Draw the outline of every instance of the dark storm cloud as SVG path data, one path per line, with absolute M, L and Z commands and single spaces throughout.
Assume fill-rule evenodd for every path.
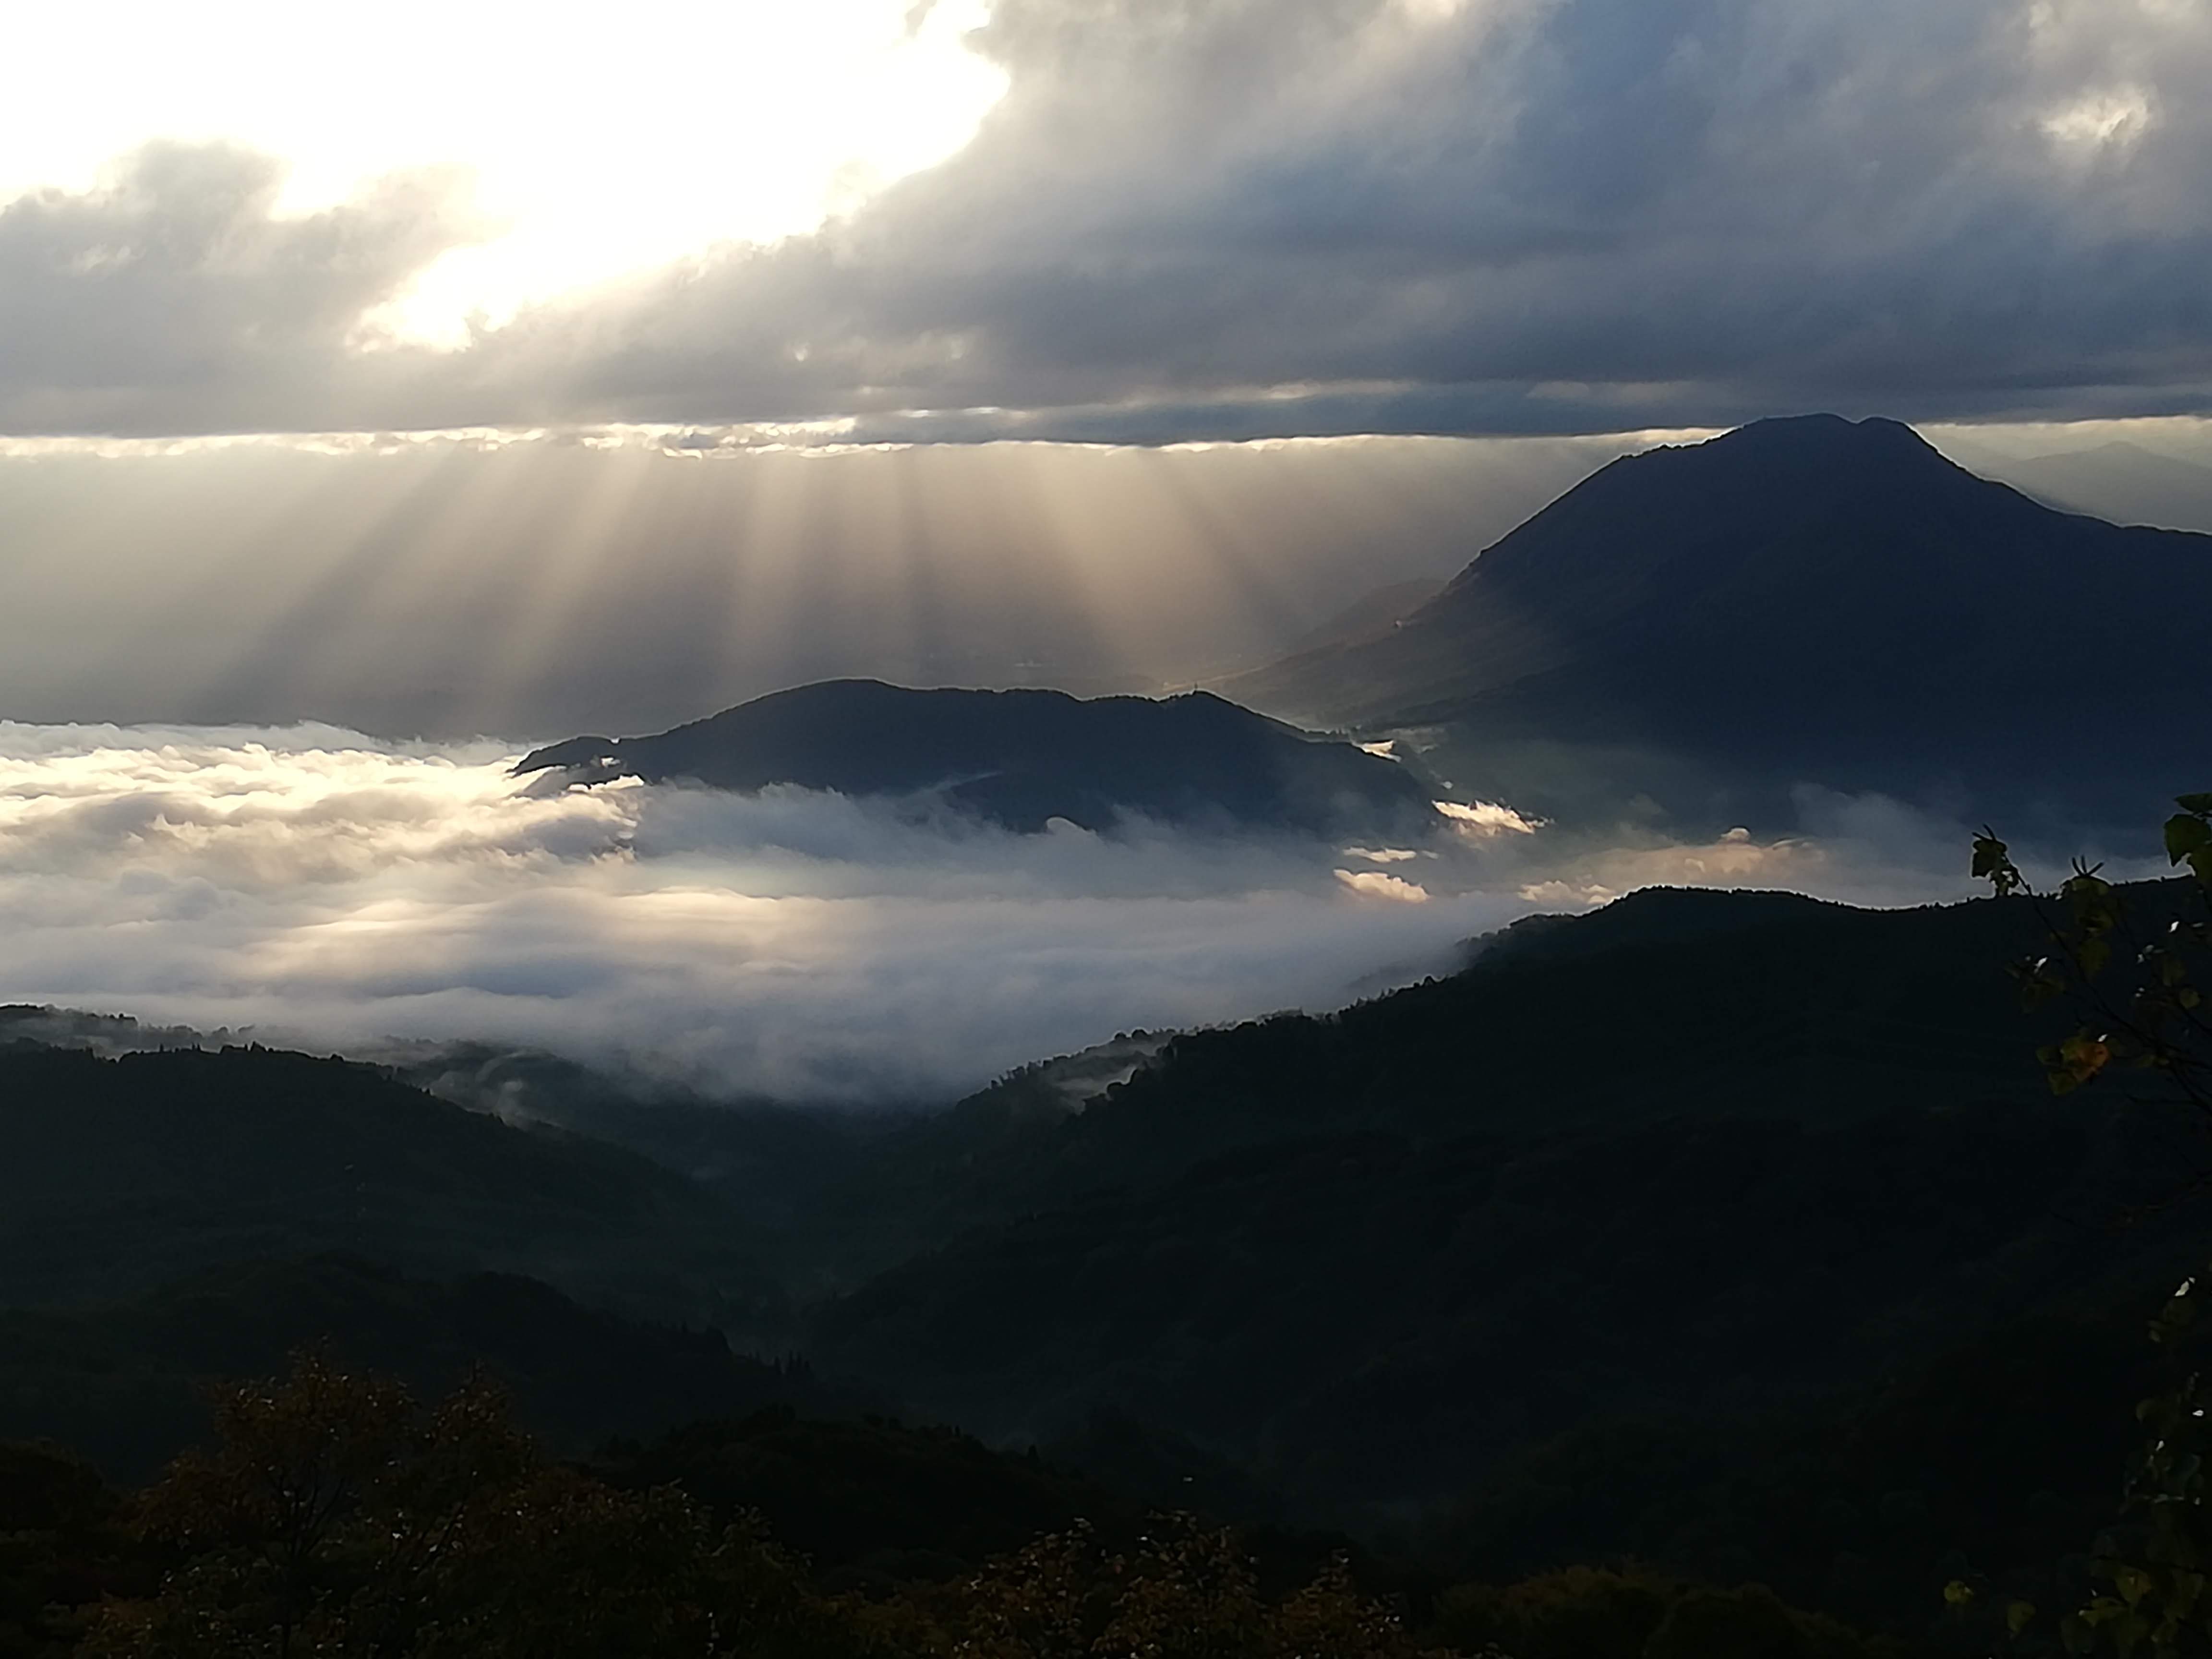
M 1174 400 L 1239 385 L 1368 383 L 1378 422 L 1479 429 L 1712 421 L 1818 401 L 1979 413 L 2070 386 L 2187 386 L 2204 376 L 2206 334 L 2203 18 L 2110 6 L 2044 13 L 2008 3 L 1831 8 L 1755 0 L 1578 0 L 1546 7 L 1470 7 L 1440 22 L 1368 7 L 1310 6 L 1293 29 L 1280 6 L 1194 6 L 1145 28 L 1079 25 L 1044 6 L 1013 9 L 1006 42 L 1016 89 L 983 142 L 952 169 L 915 181 L 848 229 L 841 264 L 819 267 L 812 286 L 850 303 L 880 271 L 906 273 L 898 294 L 824 318 L 826 333 L 896 402 L 1055 406 L 1089 399 Z M 647 318 L 688 340 L 712 334 L 697 319 L 823 250 L 811 244 L 695 281 Z M 905 384 L 883 339 L 938 358 Z
M 287 427 L 313 417 L 331 426 L 382 377 L 374 361 L 349 349 L 362 317 L 439 254 L 480 234 L 453 177 L 434 172 L 393 176 L 377 182 L 343 205 L 307 216 L 274 217 L 284 169 L 274 158 L 227 146 L 153 143 L 122 160 L 103 186 L 84 193 L 36 191 L 0 207 L 0 415 L 13 431 Z
M 856 416 L 882 435 L 1179 437 L 1334 430 L 1553 431 L 1711 424 L 1814 404 L 1924 418 L 2170 412 L 2205 408 L 2212 382 L 2212 15 L 2185 0 L 1872 0 L 1843 8 L 1807 0 L 1005 0 L 978 45 L 1008 70 L 1012 88 L 966 150 L 810 237 L 714 255 L 629 284 L 538 309 L 461 355 L 343 352 L 353 315 L 455 236 L 450 205 L 429 195 L 356 206 L 349 232 L 283 241 L 236 186 L 224 198 L 233 234 L 283 249 L 244 271 L 156 259 L 130 297 L 152 362 L 182 367 L 121 392 L 91 331 L 65 325 L 47 356 L 7 360 L 8 422 L 173 429 L 247 417 L 301 428 L 561 418 L 696 421 Z M 127 196 L 48 199 L 19 228 L 57 315 L 97 315 L 103 274 L 53 252 L 105 245 L 90 222 L 57 242 L 38 216 L 115 216 Z M 266 306 L 276 318 L 272 344 L 239 321 Z M 155 181 L 154 198 L 191 204 L 206 190 Z

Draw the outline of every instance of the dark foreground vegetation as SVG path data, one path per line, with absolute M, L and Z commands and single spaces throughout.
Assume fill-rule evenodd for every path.
M 1648 891 L 1591 916 L 1509 929 L 1462 972 L 1341 1012 L 1120 1045 L 1116 1081 L 1084 1101 L 1060 1085 L 1083 1066 L 1028 1070 L 946 1114 L 836 1128 L 547 1085 L 526 1103 L 595 1133 L 473 1115 L 372 1068 L 251 1049 L 94 1056 L 27 1041 L 1 1053 L 0 1435 L 20 1443 L 0 1469 L 0 1653 L 766 1653 L 1358 1655 L 1496 1647 L 1520 1657 L 1986 1653 L 1993 1643 L 2191 1652 L 2212 1601 L 2212 1535 L 2201 1540 L 2207 1410 L 2191 1274 L 2212 1253 L 2203 1123 L 2212 1113 L 2212 1032 L 2203 1009 L 2212 799 L 2191 797 L 2167 837 L 2191 878 L 2117 890 L 2085 870 L 2049 901 L 2026 892 L 1993 838 L 1977 854 L 2000 895 L 1968 906 L 1874 914 L 1782 895 Z M 282 1373 L 290 1381 L 208 1392 L 210 1379 Z
M 1606 1659 L 1855 1659 L 1869 1647 L 1830 1621 L 1795 1612 L 1758 1588 L 1719 1592 L 1644 1572 L 1573 1571 L 1502 1589 L 1470 1584 L 1432 1595 L 1373 1588 L 1342 1550 L 1310 1562 L 1310 1540 L 1248 1540 L 1188 1514 L 1133 1515 L 1102 1492 L 1030 1461 L 995 1457 L 969 1440 L 875 1425 L 836 1432 L 792 1467 L 813 1479 L 778 1482 L 774 1469 L 797 1425 L 781 1416 L 681 1437 L 599 1469 L 556 1463 L 514 1425 L 500 1392 L 476 1378 L 427 1410 L 394 1382 L 345 1373 L 309 1353 L 281 1381 L 237 1387 L 217 1400 L 213 1445 L 179 1459 L 147 1490 L 120 1498 L 68 1455 L 44 1447 L 0 1447 L 0 1655 L 9 1656 L 1158 1656 L 1159 1659 L 1392 1659 L 1513 1643 L 1516 1653 Z M 971 1565 L 943 1547 L 979 1542 L 1021 1514 L 1057 1525 Z M 872 1571 L 856 1587 L 821 1569 L 872 1541 L 931 1536 L 941 1547 L 867 1553 Z M 809 1517 L 823 1558 L 793 1553 L 752 1500 Z M 900 1507 L 927 1489 L 927 1508 Z

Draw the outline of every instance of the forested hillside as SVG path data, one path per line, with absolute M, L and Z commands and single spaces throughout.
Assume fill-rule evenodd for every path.
M 144 1292 L 195 1270 L 241 1261 L 337 1250 L 420 1270 L 528 1272 L 581 1293 L 669 1318 L 750 1320 L 771 1301 L 746 1222 L 678 1172 L 609 1145 L 552 1131 L 518 1128 L 430 1097 L 371 1066 L 258 1048 L 131 1053 L 105 1060 L 87 1051 L 21 1043 L 0 1048 L 0 1304 L 67 1304 Z
M 1954 1553 L 1987 1569 L 2047 1567 L 2107 1510 L 2146 1358 L 2128 1335 L 2212 1244 L 2212 1220 L 2178 1199 L 2197 1153 L 2195 1127 L 2165 1109 L 2050 1093 L 2033 1051 L 2064 1016 L 2025 1017 L 2001 966 L 2038 937 L 2020 902 L 1874 914 L 1782 896 L 1648 891 L 1588 918 L 1516 927 L 1463 973 L 1323 1018 L 1289 1018 L 1186 1037 L 1076 1117 L 1027 1121 L 939 1164 L 938 1243 L 826 1306 L 817 1319 L 817 1358 L 997 1433 L 1044 1436 L 1108 1402 L 1237 1460 L 1316 1512 L 1425 1538 L 1448 1559 L 1539 1567 L 1631 1555 L 1767 1580 L 1863 1620 L 1910 1622 Z M 1979 1393 L 1996 1358 L 2047 1386 L 1994 1408 Z M 2179 895 L 2154 887 L 2136 895 L 2154 912 Z
M 1403 1565 L 1391 1583 L 1499 1579 L 1629 1559 L 1711 1583 L 1766 1583 L 1796 1605 L 1918 1639 L 1938 1622 L 1936 1590 L 1962 1573 L 2063 1598 L 2082 1541 L 2110 1515 L 2133 1402 L 2162 1375 L 2132 1333 L 2212 1245 L 2212 1222 L 2186 1197 L 2197 1131 L 2172 1111 L 2116 1091 L 2053 1097 L 2033 1054 L 2069 1016 L 2025 1013 L 2002 967 L 2041 937 L 2025 900 L 1874 913 L 1782 894 L 1647 890 L 1585 917 L 1534 919 L 1478 944 L 1468 969 L 1341 1011 L 1179 1035 L 1133 1034 L 1094 1056 L 1019 1073 L 951 1111 L 836 1127 L 772 1110 L 637 1101 L 553 1069 L 538 1097 L 639 1150 L 465 1111 L 369 1068 L 250 1049 L 94 1056 L 24 1044 L 4 1053 L 9 1360 L 0 1377 L 0 1436 L 59 1437 L 136 1479 L 201 1432 L 198 1381 L 273 1370 L 301 1343 L 438 1390 L 485 1361 L 532 1427 L 619 1485 L 676 1480 L 719 1505 L 775 1493 L 794 1536 L 857 1589 L 939 1576 L 1080 1515 L 1128 1525 L 1162 1501 L 1249 1524 L 1335 1528 Z M 867 1412 L 958 1425 L 1018 1462 L 878 1423 Z M 2154 923 L 2179 891 L 2152 884 L 2126 896 Z M 482 1059 L 484 1085 L 536 1074 Z M 1508 1616 L 1462 1596 L 1467 1619 Z

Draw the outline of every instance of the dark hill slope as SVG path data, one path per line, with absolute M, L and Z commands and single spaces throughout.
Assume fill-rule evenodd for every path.
M 848 1174 L 808 1173 L 809 1200 L 783 1248 L 840 1284 L 973 1230 L 1109 1192 L 1158 1190 L 1213 1157 L 1315 1133 L 1383 1132 L 1425 1140 L 1478 1129 L 1514 1133 L 1710 1112 L 1855 1119 L 1896 1104 L 1939 1105 L 1965 1089 L 2033 1103 L 2042 1090 L 2008 981 L 1991 966 L 2026 951 L 2033 935 L 2025 913 L 1994 904 L 1901 912 L 1866 912 L 1786 893 L 1647 889 L 1589 915 L 1532 917 L 1482 942 L 1474 969 L 1320 1017 L 1294 1015 L 1144 1041 L 1159 1057 L 1079 1114 L 1019 1073 L 942 1113 L 898 1121 L 845 1150 Z
M 1612 462 L 1482 553 L 1441 594 L 1385 635 L 1306 654 L 1229 684 L 1231 696 L 1297 718 L 1384 726 L 1455 721 L 1487 738 L 1644 746 L 1845 785 L 1909 790 L 1945 777 L 2016 788 L 2022 765 L 2050 793 L 2123 796 L 2140 773 L 2174 770 L 2173 712 L 2212 693 L 2212 665 L 2199 637 L 2212 607 L 2212 538 L 2112 524 L 2057 511 L 1955 466 L 1899 422 L 1811 416 L 1758 422 L 1700 445 L 1657 449 Z
M 29 1046 L 0 1048 L 0 1306 L 61 1304 L 137 1293 L 204 1267 L 334 1249 L 427 1272 L 495 1269 L 532 1273 L 595 1300 L 618 1301 L 670 1316 L 749 1316 L 761 1300 L 741 1220 L 681 1177 L 629 1152 L 574 1137 L 517 1128 L 433 1098 L 368 1066 L 256 1048 L 128 1054 L 109 1060 L 82 1051 Z
M 1897 913 L 1864 912 L 1776 895 L 1651 892 L 1577 922 L 1517 931 L 1468 971 L 1323 1019 L 1285 1018 L 1176 1039 L 1155 1064 L 1073 1118 L 1038 1127 L 937 1172 L 947 1240 L 823 1310 L 819 1355 L 978 1426 L 1045 1431 L 1107 1402 L 1256 1466 L 1263 1478 L 1312 1502 L 1396 1504 L 1454 1494 L 1531 1445 L 1627 1413 L 1723 1421 L 1876 1382 L 2012 1318 L 2178 1279 L 2212 1237 L 2193 1212 L 2166 1212 L 2130 1231 L 2112 1225 L 2130 1204 L 2172 1190 L 2189 1149 L 2168 1120 L 2112 1098 L 2051 1101 L 2031 1057 L 2036 1035 L 2000 969 L 2033 934 L 2023 909 L 1995 902 Z
M 112 1479 L 140 1481 L 206 1434 L 208 1383 L 283 1373 L 293 1352 L 319 1346 L 343 1365 L 401 1377 L 422 1398 L 440 1398 L 479 1366 L 511 1392 L 522 1420 L 562 1455 L 583 1455 L 613 1437 L 645 1437 L 702 1419 L 744 1414 L 776 1403 L 834 1407 L 845 1402 L 800 1369 L 778 1367 L 733 1354 L 718 1333 L 643 1323 L 580 1306 L 540 1282 L 507 1274 L 471 1274 L 444 1281 L 418 1279 L 349 1257 L 260 1261 L 207 1271 L 143 1297 L 93 1307 L 0 1311 L 0 1440 L 50 1438 L 93 1458 Z
M 1316 1135 L 1390 1133 L 1419 1143 L 1475 1133 L 1518 1136 L 1698 1117 L 1772 1115 L 1819 1124 L 1974 1098 L 2033 1103 L 2044 1090 L 2012 987 L 1999 968 L 2033 942 L 2027 911 L 1996 902 L 1877 913 L 1784 893 L 1651 889 L 1583 916 L 1530 918 L 1485 941 L 1472 968 L 1324 1016 L 1289 1015 L 1175 1036 L 1154 1060 L 1079 1114 L 1012 1110 L 1002 1090 L 988 1091 L 945 1116 L 921 1121 L 872 1146 L 860 1184 L 824 1194 L 821 1209 L 867 1224 L 934 1218 L 924 1236 L 941 1239 L 981 1218 L 1013 1217 L 1109 1190 L 1160 1190 L 1211 1158 Z
M 1129 696 L 1083 700 L 1054 690 L 912 690 L 868 680 L 841 680 L 786 690 L 653 737 L 574 738 L 526 755 L 518 772 L 573 768 L 588 778 L 635 775 L 652 782 L 685 780 L 743 792 L 782 783 L 858 796 L 938 793 L 950 805 L 1019 830 L 1039 830 L 1054 816 L 1102 830 L 1126 813 L 1177 823 L 1310 832 L 1433 824 L 1425 790 L 1405 768 L 1340 742 L 1322 741 L 1205 692 L 1157 700 Z

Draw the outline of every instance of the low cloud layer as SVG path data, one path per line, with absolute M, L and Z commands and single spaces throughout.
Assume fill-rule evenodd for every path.
M 506 775 L 513 746 L 394 746 L 337 731 L 0 726 L 0 1000 L 52 1004 L 363 1053 L 397 1037 L 524 1044 L 720 1093 L 856 1104 L 947 1099 L 1018 1063 L 1103 1040 L 1119 1030 L 1220 1022 L 1291 1006 L 1323 1008 L 1451 964 L 1459 942 L 1535 908 L 1577 908 L 1650 882 L 1791 887 L 1883 903 L 1966 894 L 1960 831 L 1888 802 L 1806 793 L 1806 835 L 1761 844 L 1738 834 L 1709 845 L 1563 843 L 1494 814 L 1445 823 L 1430 846 L 1361 848 L 1068 829 L 1024 838 L 959 823 L 917 823 L 883 805 L 783 790 L 753 797 L 636 787 L 535 793 Z
M 482 234 L 462 179 L 385 180 L 348 206 L 302 220 L 277 217 L 266 157 L 157 143 L 90 192 L 33 194 L 0 210 L 0 427 L 17 432 L 376 428 L 573 421 L 855 420 L 860 437 L 1055 436 L 1145 441 L 1328 431 L 1583 431 L 1721 423 L 1814 405 L 1922 419 L 2155 415 L 2212 407 L 2212 332 L 2201 276 L 2212 250 L 2212 15 L 2181 0 L 1875 0 L 1841 8 L 1816 0 L 1000 0 L 974 43 L 1009 86 L 967 148 L 805 236 L 708 249 L 670 269 L 542 305 L 449 352 L 362 337 L 361 323 L 443 252 Z M 719 157 L 665 157 L 710 188 Z

